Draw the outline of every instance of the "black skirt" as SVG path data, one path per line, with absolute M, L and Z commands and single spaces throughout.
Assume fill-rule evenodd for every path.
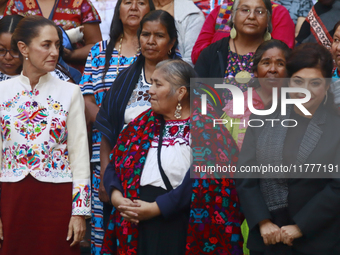
M 185 254 L 185 249 L 189 216 L 189 211 L 186 210 L 177 214 L 173 217 L 169 219 L 165 219 L 162 215 L 153 218 L 149 220 L 140 222 L 138 225 L 139 236 L 138 234 L 138 244 L 137 255 L 180 255 Z M 149 185 L 140 187 L 140 199 L 147 202 L 154 202 L 157 197 L 168 192 L 162 188 Z

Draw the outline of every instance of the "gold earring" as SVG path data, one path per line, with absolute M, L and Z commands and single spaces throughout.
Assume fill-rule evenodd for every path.
M 177 107 L 176 105 L 176 109 L 174 115 L 174 116 L 176 119 L 180 119 L 181 117 L 181 113 L 182 107 L 179 101 Z
M 272 38 L 270 33 L 269 32 L 267 27 L 267 30 L 265 34 L 264 35 L 264 41 L 268 41 L 272 39 L 270 38 Z
M 237 32 L 234 26 L 233 27 L 230 31 L 230 38 L 235 39 L 237 35 Z

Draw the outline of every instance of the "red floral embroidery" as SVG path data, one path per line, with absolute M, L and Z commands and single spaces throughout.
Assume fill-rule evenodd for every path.
M 183 135 L 185 138 L 190 130 L 189 126 L 187 126 L 184 128 L 184 133 Z
M 179 129 L 178 126 L 174 126 L 170 128 L 169 131 L 170 135 L 173 136 L 177 133 Z

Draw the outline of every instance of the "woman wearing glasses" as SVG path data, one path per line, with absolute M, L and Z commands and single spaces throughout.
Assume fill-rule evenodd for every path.
M 202 51 L 195 65 L 195 69 L 199 76 L 203 78 L 224 78 L 226 79 L 235 78 L 238 87 L 244 92 L 248 87 L 247 83 L 252 76 L 250 72 L 253 64 L 253 59 L 254 53 L 258 47 L 263 41 L 272 39 L 270 33 L 272 30 L 271 18 L 272 14 L 272 6 L 270 0 L 236 0 L 232 6 L 233 11 L 229 26 L 232 27 L 229 37 L 225 38 L 214 43 Z M 226 93 L 223 97 L 225 104 L 231 99 L 231 94 Z
M 13 76 L 17 75 L 21 72 L 22 64 L 22 60 L 19 59 L 19 52 L 11 50 L 11 40 L 12 34 L 18 22 L 24 17 L 16 15 L 12 15 L 2 19 L 0 22 L 0 81 L 7 80 Z

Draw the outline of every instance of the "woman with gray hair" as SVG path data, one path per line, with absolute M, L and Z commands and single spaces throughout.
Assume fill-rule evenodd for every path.
M 235 0 L 232 9 L 232 15 L 229 26 L 231 27 L 230 36 L 214 43 L 202 51 L 195 65 L 195 69 L 199 76 L 203 78 L 224 78 L 230 82 L 230 78 L 235 78 L 236 84 L 243 92 L 248 88 L 247 83 L 252 76 L 251 71 L 254 53 L 259 45 L 264 41 L 271 39 L 272 23 L 271 25 L 272 7 L 271 0 Z M 231 94 L 227 93 L 223 96 L 225 104 L 231 99 Z
M 157 64 L 156 68 L 151 77 L 151 86 L 149 90 L 151 98 L 151 108 L 145 111 L 129 123 L 120 134 L 112 153 L 112 160 L 105 172 L 104 183 L 107 192 L 115 209 L 111 215 L 109 227 L 105 235 L 102 251 L 105 254 L 119 254 L 123 251 L 131 251 L 131 254 L 145 254 L 149 255 L 168 254 L 185 254 L 186 236 L 189 218 L 190 193 L 191 183 L 187 173 L 191 163 L 189 139 L 190 135 L 190 99 L 189 92 L 190 78 L 196 76 L 193 67 L 181 60 L 165 60 Z M 185 197 L 177 195 L 176 199 L 180 204 L 174 204 L 167 193 L 180 186 L 180 190 L 189 190 L 183 193 Z M 117 242 L 115 246 L 114 237 Z
M 226 140 L 232 141 L 230 133 L 224 128 L 218 129 L 212 129 L 207 127 L 211 121 L 211 116 L 201 116 L 195 102 L 192 112 L 193 118 L 190 119 L 190 98 L 189 94 L 190 78 L 197 77 L 194 69 L 188 64 L 181 60 L 165 60 L 157 64 L 156 68 L 151 77 L 152 85 L 149 90 L 151 98 L 151 108 L 132 120 L 120 134 L 115 147 L 112 152 L 112 160 L 105 172 L 104 183 L 107 192 L 115 209 L 111 214 L 110 223 L 104 237 L 103 254 L 119 254 L 124 251 L 130 251 L 130 254 L 147 255 L 199 254 L 229 254 L 232 250 L 234 255 L 242 255 L 242 239 L 240 228 L 242 217 L 234 183 L 231 179 L 218 180 L 206 178 L 202 178 L 191 181 L 188 169 L 191 163 L 191 145 L 204 146 L 206 138 L 193 140 L 190 147 L 191 137 L 208 137 L 216 140 L 220 133 Z M 228 159 L 222 162 L 227 165 L 237 165 L 233 160 L 237 157 L 238 151 L 234 143 L 228 144 L 223 144 L 223 151 Z M 222 197 L 223 201 L 219 199 L 210 199 Z M 225 190 L 231 193 L 228 196 Z

